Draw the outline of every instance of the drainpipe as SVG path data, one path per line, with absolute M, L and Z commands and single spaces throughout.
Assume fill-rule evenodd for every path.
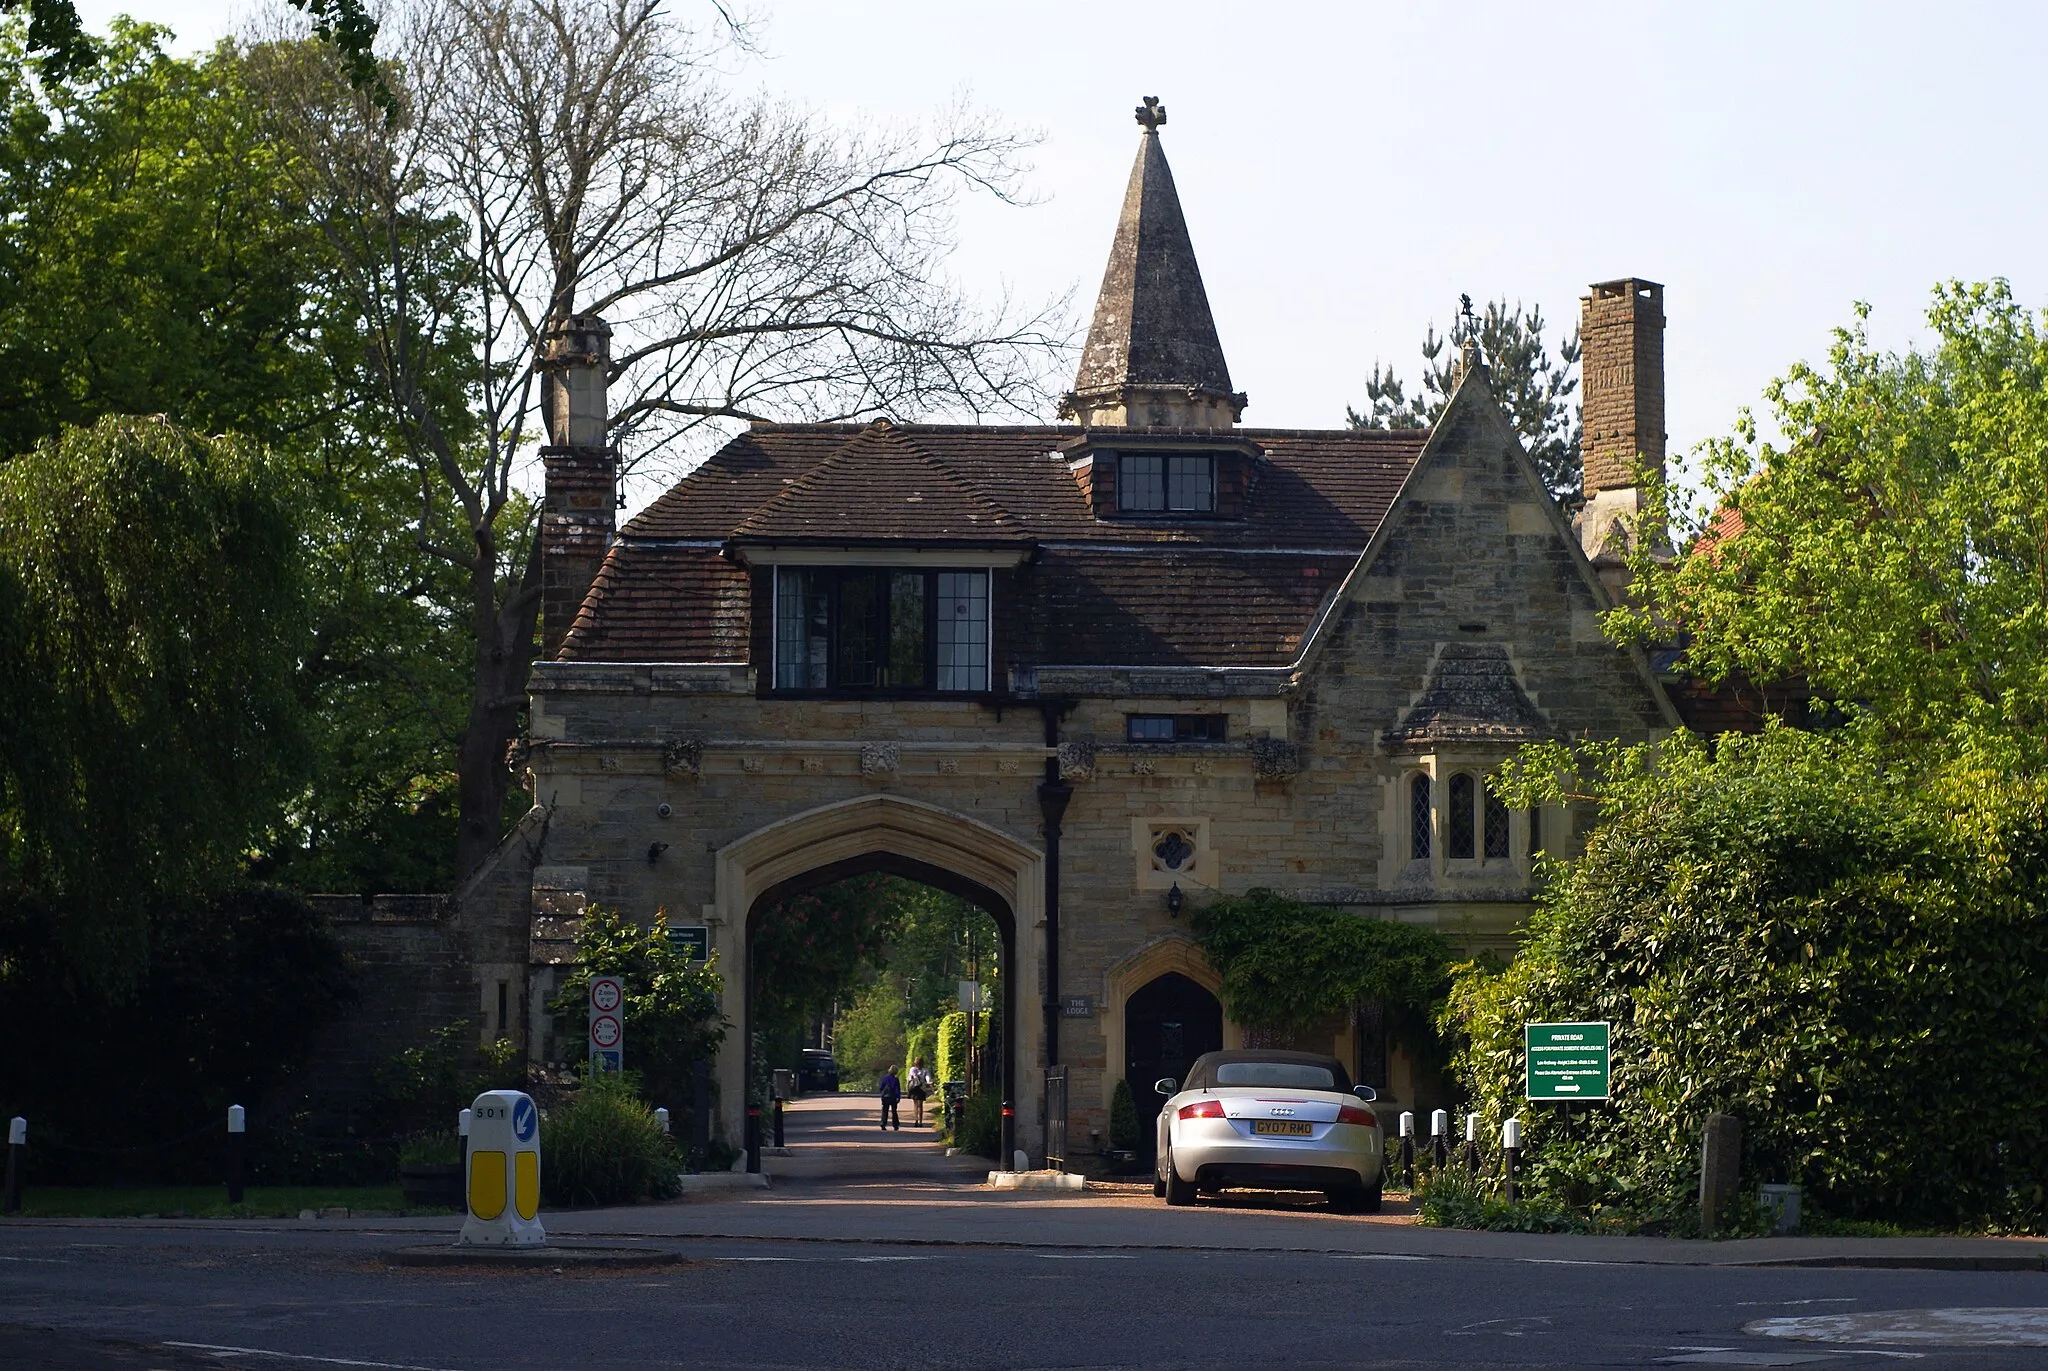
M 1057 755 L 1045 758 L 1044 777 L 1037 789 L 1041 810 L 1046 848 L 1044 909 L 1046 925 L 1046 953 L 1044 1014 L 1045 1062 L 1048 1067 L 1059 1064 L 1060 975 L 1060 855 L 1061 823 L 1072 794 L 1072 788 L 1060 778 Z M 1060 704 L 1055 701 L 1042 701 L 1041 706 L 1044 722 L 1045 746 L 1058 749 Z

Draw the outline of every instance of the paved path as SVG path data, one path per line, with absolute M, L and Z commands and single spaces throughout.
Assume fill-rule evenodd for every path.
M 784 1134 L 789 1156 L 764 1156 L 763 1171 L 778 1185 L 811 1187 L 821 1185 L 863 1186 L 883 1182 L 920 1182 L 970 1186 L 982 1182 L 993 1163 L 977 1157 L 947 1157 L 930 1127 L 931 1111 L 926 1111 L 927 1127 L 916 1127 L 914 1103 L 905 1099 L 900 1110 L 904 1126 L 886 1132 L 879 1127 L 880 1101 L 872 1094 L 809 1095 L 786 1106 Z

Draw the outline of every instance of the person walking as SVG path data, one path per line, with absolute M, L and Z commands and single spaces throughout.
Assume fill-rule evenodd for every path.
M 882 1075 L 879 1086 L 881 1105 L 880 1127 L 886 1131 L 893 1125 L 900 1132 L 899 1104 L 901 1095 L 901 1085 L 895 1073 L 895 1064 L 890 1064 Z
M 920 1056 L 914 1060 L 907 1077 L 906 1092 L 916 1105 L 915 1127 L 923 1127 L 923 1106 L 932 1086 L 932 1074 Z

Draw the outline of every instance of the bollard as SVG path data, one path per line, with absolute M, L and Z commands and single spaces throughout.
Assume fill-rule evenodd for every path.
M 709 1152 L 710 1136 L 710 1072 L 708 1060 L 701 1056 L 693 1060 L 691 1072 L 692 1085 L 691 1118 L 691 1155 L 693 1169 L 701 1167 Z
M 662 1134 L 667 1135 L 670 1131 L 670 1111 L 665 1108 L 657 1108 L 654 1112 L 654 1116 Z
M 1516 1169 L 1521 1147 L 1521 1126 L 1518 1118 L 1511 1118 L 1504 1121 L 1502 1128 L 1502 1145 L 1504 1156 L 1505 1195 L 1508 1203 L 1512 1205 L 1518 1201 L 1518 1191 Z
M 1438 1170 L 1442 1170 L 1447 1164 L 1449 1152 L 1449 1144 L 1448 1135 L 1449 1127 L 1447 1110 L 1437 1109 L 1431 1113 L 1431 1131 L 1433 1166 Z
M 227 1112 L 228 1154 L 228 1175 L 227 1179 L 228 1197 L 231 1204 L 242 1204 L 244 1197 L 243 1170 L 244 1166 L 245 1112 L 241 1105 L 230 1105 Z
M 1018 1154 L 1015 1144 L 1015 1115 L 1014 1104 L 1006 1099 L 1001 1105 L 1001 1126 L 1000 1147 L 1001 1155 L 1011 1158 L 1014 1169 L 1021 1171 L 1027 1168 L 1016 1164 L 1015 1158 Z
M 27 1120 L 22 1116 L 14 1116 L 9 1123 L 7 1157 L 5 1166 L 4 1199 L 0 1199 L 0 1212 L 15 1213 L 20 1212 L 27 1131 Z
M 1400 1142 L 1400 1162 L 1402 1169 L 1404 1185 L 1412 1189 L 1414 1182 L 1413 1162 L 1414 1158 L 1413 1138 L 1414 1132 L 1414 1114 L 1409 1111 L 1403 1111 L 1399 1116 L 1398 1127 Z
M 1742 1126 L 1740 1118 L 1731 1114 L 1716 1112 L 1708 1115 L 1703 1134 L 1699 1205 L 1702 1234 L 1710 1236 L 1715 1232 L 1718 1219 L 1736 1190 L 1739 1180 Z
M 1469 1174 L 1476 1176 L 1481 1168 L 1481 1159 L 1478 1138 L 1479 1133 L 1480 1115 L 1476 1112 L 1465 1115 L 1465 1144 Z
M 487 1091 L 473 1102 L 470 1142 L 465 1171 L 465 1218 L 458 1241 L 463 1244 L 503 1246 L 538 1246 L 546 1243 L 546 1231 L 537 1217 L 540 1187 L 540 1157 L 537 1110 L 530 1096 L 518 1091 Z
M 773 1102 L 773 1145 L 779 1149 L 785 1147 L 784 1101 L 778 1096 Z

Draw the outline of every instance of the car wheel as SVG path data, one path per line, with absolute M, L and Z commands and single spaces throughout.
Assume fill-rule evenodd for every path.
M 1178 1174 L 1169 1151 L 1166 1161 L 1163 1190 L 1166 1203 L 1171 1206 L 1186 1206 L 1195 1203 L 1197 1188 L 1194 1183 L 1181 1180 Z
M 1155 1164 L 1153 1191 L 1154 1197 L 1164 1197 L 1167 1192 L 1167 1184 L 1162 1174 Z
M 1378 1213 L 1382 1210 L 1383 1196 L 1383 1184 L 1377 1181 L 1364 1189 L 1361 1196 L 1358 1212 L 1365 1213 Z

